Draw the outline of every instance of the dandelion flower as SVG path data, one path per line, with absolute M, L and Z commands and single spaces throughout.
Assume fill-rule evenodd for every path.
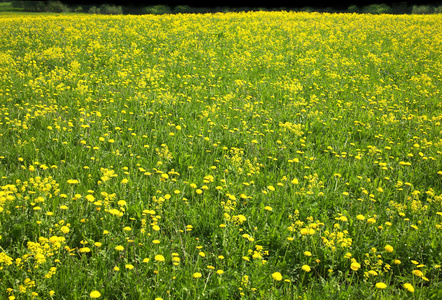
M 123 251 L 124 249 L 124 247 L 120 245 L 119 245 L 115 247 L 115 250 L 119 251 Z
M 309 257 L 313 255 L 312 254 L 310 251 L 306 251 L 305 250 L 304 255 Z
M 388 286 L 386 284 L 382 282 L 379 282 L 375 284 L 376 288 L 380 289 L 384 289 Z
M 304 270 L 306 272 L 310 272 L 311 270 L 310 266 L 306 265 L 304 265 L 302 266 L 302 270 Z
M 280 272 L 276 272 L 272 274 L 272 278 L 277 281 L 281 281 L 283 277 L 282 276 Z
M 362 220 L 360 221 L 365 220 L 365 216 L 364 216 L 360 214 L 356 216 L 357 220 Z
M 413 270 L 412 273 L 413 274 L 419 277 L 423 277 L 423 272 L 419 270 Z
M 101 293 L 95 290 L 96 291 L 92 291 L 90 294 L 90 297 L 95 299 L 101 297 Z
M 376 219 L 372 218 L 368 218 L 370 219 L 367 219 L 367 223 L 372 224 L 376 223 Z
M 386 249 L 384 250 L 390 253 L 393 252 L 394 249 L 393 248 L 391 245 L 386 245 L 384 249 Z
M 406 283 L 402 286 L 407 290 L 408 290 L 408 291 L 413 293 L 415 290 L 412 284 L 408 283 Z
M 350 267 L 352 270 L 357 271 L 361 268 L 361 265 L 359 263 L 355 262 L 353 262 Z
M 66 226 L 62 226 L 60 229 L 62 233 L 63 232 L 65 234 L 69 233 L 70 230 L 69 227 Z
M 157 261 L 160 262 L 164 262 L 165 260 L 164 256 L 160 255 L 157 255 L 153 258 Z
M 202 276 L 202 274 L 198 272 L 197 272 L 193 274 L 193 278 L 201 278 Z

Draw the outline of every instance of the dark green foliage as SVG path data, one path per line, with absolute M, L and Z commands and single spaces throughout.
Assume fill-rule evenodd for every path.
M 365 13 L 374 14 L 387 14 L 391 12 L 391 8 L 388 5 L 384 4 L 373 4 L 363 8 L 363 12 Z
M 29 12 L 55 12 L 59 13 L 64 12 L 69 12 L 70 8 L 62 3 L 61 1 L 13 1 L 11 4 L 12 7 L 17 8 L 23 8 L 24 11 Z
M 121 6 L 109 5 L 105 4 L 99 7 L 101 8 L 99 9 L 101 14 L 110 14 L 112 15 L 123 14 L 123 10 Z
M 60 13 L 63 12 L 67 12 L 71 10 L 61 2 L 59 1 L 49 1 L 47 4 L 47 11 L 52 12 L 56 12 Z
M 163 5 L 157 5 L 153 6 L 147 7 L 143 11 L 147 14 L 168 14 L 172 13 L 172 11 L 169 6 Z
M 412 13 L 415 14 L 430 14 L 434 12 L 434 8 L 428 5 L 419 5 L 421 6 L 414 5 L 412 8 Z
M 347 12 L 352 13 L 360 13 L 360 9 L 355 5 L 352 5 L 348 7 Z

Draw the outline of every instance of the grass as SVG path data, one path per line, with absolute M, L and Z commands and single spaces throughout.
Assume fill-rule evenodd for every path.
M 409 16 L 267 12 L 194 15 L 103 16 L 99 15 L 13 16 L 0 20 L 3 33 L 0 38 L 0 138 L 3 142 L 0 154 L 0 275 L 0 294 L 19 299 L 76 299 L 85 298 L 122 299 L 282 299 L 304 298 L 313 299 L 425 299 L 441 297 L 442 160 L 441 119 L 441 16 Z
M 12 7 L 11 2 L 0 2 L 0 12 L 16 12 L 23 11 L 23 9 L 19 8 Z

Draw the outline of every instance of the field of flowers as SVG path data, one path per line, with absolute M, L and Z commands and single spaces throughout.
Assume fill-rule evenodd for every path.
M 277 299 L 314 298 L 425 299 L 442 297 L 442 101 L 442 16 L 329 14 L 272 12 L 194 15 L 96 16 L 69 15 L 0 17 L 0 299 L 13 299 Z

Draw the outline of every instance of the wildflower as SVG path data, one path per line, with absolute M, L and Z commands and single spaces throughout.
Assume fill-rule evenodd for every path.
M 155 231 L 159 231 L 160 229 L 161 228 L 157 225 L 153 225 L 155 226 L 152 226 L 152 229 Z
M 379 282 L 375 284 L 376 288 L 380 289 L 384 289 L 388 286 L 386 284 L 382 282 Z
M 309 257 L 313 255 L 312 254 L 310 251 L 306 251 L 305 250 L 304 255 Z
M 94 202 L 95 198 L 93 195 L 87 194 L 89 195 L 85 196 L 86 200 L 90 202 Z
M 306 265 L 304 265 L 302 266 L 302 270 L 304 270 L 306 272 L 310 272 L 311 270 L 310 266 Z
M 96 299 L 94 298 L 98 298 L 101 297 L 101 293 L 95 290 L 96 291 L 92 291 L 90 294 L 90 297 Z
M 60 229 L 62 233 L 63 232 L 65 234 L 69 233 L 70 230 L 69 227 L 66 226 L 62 226 Z
M 78 250 L 82 253 L 86 253 L 90 252 L 90 248 L 86 247 L 82 248 L 81 248 Z
M 361 268 L 361 265 L 359 263 L 355 262 L 353 262 L 350 267 L 352 270 L 357 271 Z
M 264 210 L 268 211 L 272 211 L 272 207 L 268 206 L 266 206 L 265 205 Z
M 413 293 L 415 290 L 412 284 L 408 283 L 406 283 L 402 286 L 407 290 L 408 290 L 408 291 Z
M 413 274 L 419 277 L 423 277 L 423 272 L 419 270 L 413 270 L 412 273 Z
M 372 224 L 376 223 L 376 219 L 372 218 L 368 218 L 370 219 L 367 219 L 367 223 Z
M 389 252 L 389 253 L 393 252 L 393 247 L 390 245 L 386 245 L 385 247 L 385 251 Z
M 153 258 L 157 261 L 160 262 L 164 262 L 165 260 L 164 256 L 160 255 L 157 255 Z
M 215 272 L 219 275 L 221 275 L 225 272 L 222 270 L 218 270 Z
M 272 278 L 277 281 L 281 281 L 283 277 L 282 277 L 281 273 L 277 272 L 276 272 L 272 274 Z
M 115 250 L 119 251 L 123 251 L 124 249 L 124 247 L 120 245 L 119 245 L 115 247 Z
M 202 277 L 202 274 L 197 272 L 193 274 L 193 278 L 197 278 L 195 279 L 200 278 Z
M 365 217 L 362 215 L 360 214 L 356 216 L 357 220 L 362 220 L 360 221 L 365 220 Z
M 126 264 L 125 267 L 127 269 L 131 270 L 135 267 L 134 266 L 130 264 Z

